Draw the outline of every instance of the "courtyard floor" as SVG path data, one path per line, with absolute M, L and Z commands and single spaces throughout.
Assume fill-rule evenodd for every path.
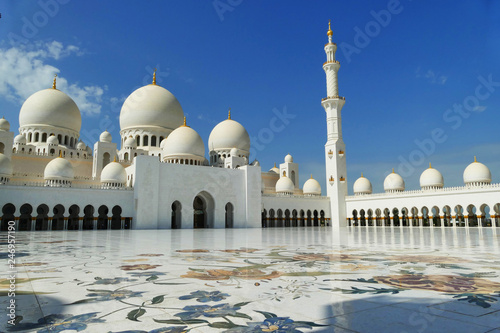
M 0 311 L 0 332 L 179 332 L 489 332 L 500 331 L 500 230 L 489 228 L 449 228 L 349 227 L 334 235 L 329 227 L 300 228 L 171 230 L 137 230 L 16 232 L 15 266 L 9 267 L 7 232 L 0 233 L 0 305 L 4 310 L 15 300 L 15 325 L 7 324 L 9 309 Z M 16 272 L 15 297 L 9 297 L 11 272 Z

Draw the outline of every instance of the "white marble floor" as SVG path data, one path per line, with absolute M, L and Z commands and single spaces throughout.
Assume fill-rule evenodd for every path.
M 92 231 L 16 232 L 16 270 L 15 325 L 8 324 L 4 315 L 0 322 L 0 332 L 243 332 L 500 332 L 500 232 L 490 228 L 470 229 L 351 227 L 336 235 L 328 228 L 307 228 L 145 231 L 126 230 Z M 10 285 L 6 233 L 0 233 L 0 305 L 4 310 L 13 298 L 8 295 Z

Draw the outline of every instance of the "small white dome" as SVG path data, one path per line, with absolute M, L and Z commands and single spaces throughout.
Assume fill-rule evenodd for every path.
M 321 187 L 318 181 L 312 178 L 312 175 L 311 178 L 304 183 L 303 189 L 303 193 L 309 195 L 321 195 Z
M 9 131 L 10 129 L 10 124 L 3 116 L 0 120 L 0 131 Z
M 182 108 L 175 96 L 166 89 L 158 85 L 152 84 L 139 88 L 130 94 L 123 104 L 119 118 L 121 130 L 145 127 L 157 127 L 173 130 L 182 125 L 184 116 Z
M 87 153 L 92 154 L 92 148 L 88 146 L 86 148 Z
M 61 157 L 59 157 L 50 161 L 45 168 L 44 173 L 44 180 L 74 180 L 74 172 L 73 167 L 70 162 L 65 159 Z
M 260 162 L 256 159 L 250 164 L 253 166 L 260 166 Z
M 273 172 L 277 174 L 280 174 L 280 172 L 279 168 L 276 167 L 276 163 L 275 163 L 273 168 L 270 169 L 269 172 Z
M 79 150 L 86 150 L 87 147 L 84 142 L 80 141 L 79 141 L 76 147 Z
M 14 139 L 14 143 L 19 144 L 26 144 L 27 141 L 26 138 L 23 134 L 18 134 Z
M 111 162 L 104 167 L 101 173 L 101 183 L 111 183 L 126 184 L 127 180 L 127 174 L 124 167 L 119 163 L 117 162 Z
M 164 139 L 160 142 L 160 148 L 163 149 L 166 143 L 167 138 L 166 140 L 166 138 Z
M 112 137 L 110 133 L 106 130 L 105 131 L 101 133 L 99 140 L 101 142 L 111 143 L 112 141 Z
M 47 140 L 47 144 L 54 145 L 59 145 L 59 141 L 56 136 L 52 135 L 50 136 L 49 136 Z
M 5 176 L 9 177 L 12 175 L 13 171 L 12 164 L 9 158 L 3 154 L 1 152 L 0 154 L 0 176 Z
M 235 121 L 230 119 L 226 119 L 214 127 L 210 134 L 208 143 L 209 147 L 209 151 L 224 149 L 228 149 L 235 148 L 242 150 L 247 154 L 250 150 L 250 138 L 245 128 L 239 123 Z
M 356 180 L 353 186 L 353 190 L 355 194 L 371 194 L 372 192 L 372 185 L 370 181 L 362 175 L 361 176 L 361 177 Z
M 464 182 L 465 184 L 484 183 L 488 184 L 491 183 L 491 173 L 488 167 L 483 164 L 479 162 L 478 163 L 475 157 L 475 161 L 468 166 L 464 171 L 463 176 Z
M 293 163 L 293 159 L 292 155 L 288 154 L 284 157 L 286 158 L 283 160 L 287 163 Z
M 238 156 L 238 149 L 236 148 L 232 148 L 230 151 L 230 155 L 233 156 Z
M 131 136 L 125 140 L 124 145 L 125 148 L 133 148 L 133 149 L 137 148 L 137 143 L 135 139 Z
M 37 92 L 30 96 L 24 103 L 21 108 L 19 116 L 19 123 L 20 127 L 37 127 L 37 125 L 45 125 L 72 130 L 76 132 L 80 131 L 82 121 L 80 111 L 74 101 L 66 94 L 56 89 L 46 89 Z
M 386 177 L 384 181 L 384 189 L 386 192 L 399 191 L 404 191 L 405 187 L 405 183 L 402 177 L 393 171 L 393 172 Z
M 436 169 L 432 168 L 431 164 L 428 169 L 427 169 L 423 172 L 422 173 L 420 177 L 420 184 L 421 188 L 443 188 L 444 186 L 444 180 L 442 174 Z
M 173 131 L 167 138 L 163 149 L 164 153 L 164 156 L 179 155 L 193 155 L 201 157 L 204 157 L 205 153 L 205 149 L 203 141 L 199 134 L 194 130 L 187 126 L 181 126 Z
M 276 186 L 275 188 L 277 193 L 293 193 L 295 188 L 293 183 L 291 179 L 285 176 L 283 176 L 276 182 Z

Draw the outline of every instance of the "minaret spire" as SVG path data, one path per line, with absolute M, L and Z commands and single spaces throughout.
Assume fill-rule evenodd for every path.
M 57 75 L 56 73 L 53 80 L 53 84 L 52 88 L 55 89 L 56 89 L 56 81 Z
M 153 77 L 152 85 L 156 85 L 156 70 L 158 69 L 154 68 Z
M 331 27 L 331 21 L 330 19 L 328 24 L 329 26 L 327 33 L 329 43 L 332 43 L 333 30 L 332 32 Z
M 340 67 L 340 63 L 335 58 L 337 46 L 332 40 L 333 32 L 331 29 L 331 21 L 329 21 L 327 34 L 328 38 L 328 42 L 324 48 L 326 55 L 326 61 L 323 65 L 326 77 L 327 96 L 323 98 L 321 103 L 326 112 L 327 130 L 327 141 L 325 145 L 326 173 L 327 195 L 330 200 L 330 210 L 332 225 L 335 228 L 346 226 L 346 207 L 345 198 L 347 195 L 347 173 L 345 151 L 345 145 L 342 138 L 341 111 L 345 103 L 345 98 L 339 96 L 338 81 L 338 71 Z
M 231 108 L 229 108 L 228 113 L 228 119 L 231 120 Z

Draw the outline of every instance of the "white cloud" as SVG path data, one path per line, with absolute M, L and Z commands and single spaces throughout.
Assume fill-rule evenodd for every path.
M 56 41 L 50 42 L 38 42 L 29 46 L 23 45 L 17 45 L 9 47 L 0 47 L 0 95 L 9 100 L 21 104 L 25 101 L 24 100 L 37 91 L 51 87 L 54 74 L 60 73 L 60 69 L 47 63 L 49 61 L 57 62 L 57 60 L 74 55 L 82 55 L 83 53 L 77 46 L 71 45 L 64 46 L 63 43 Z M 83 115 L 98 115 L 101 111 L 101 105 L 103 94 L 107 87 L 93 86 L 80 86 L 78 83 L 68 84 L 68 80 L 63 77 L 58 76 L 57 81 L 57 88 L 66 93 L 75 101 Z
M 486 110 L 487 106 L 483 106 L 479 105 L 480 106 L 475 106 L 473 109 L 473 111 L 480 112 L 482 112 Z

